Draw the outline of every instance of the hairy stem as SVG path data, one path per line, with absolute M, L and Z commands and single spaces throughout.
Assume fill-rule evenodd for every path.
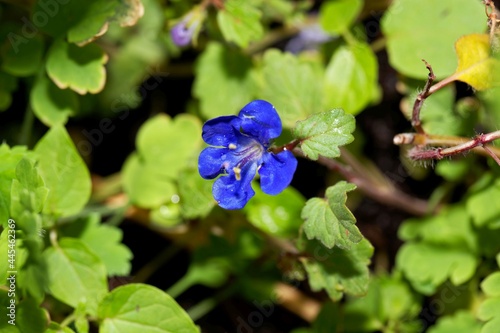
M 498 164 L 500 155 L 500 149 L 488 144 L 488 143 L 500 138 L 500 130 L 485 134 L 480 134 L 472 139 L 450 136 L 445 136 L 414 133 L 405 133 L 399 134 L 394 137 L 394 144 L 398 145 L 407 144 L 411 144 L 417 147 L 409 153 L 413 159 L 441 159 L 445 157 L 464 153 L 471 150 L 478 153 L 488 156 L 492 156 Z M 425 151 L 422 147 L 427 145 L 440 147 L 439 148 Z M 447 148 L 442 148 L 443 145 Z
M 412 125 L 418 133 L 425 133 L 421 125 L 420 114 L 421 109 L 425 100 L 431 93 L 429 92 L 432 84 L 435 78 L 432 68 L 426 61 L 422 59 L 425 65 L 429 72 L 427 81 L 422 92 L 418 94 L 416 99 L 414 103 L 412 115 Z

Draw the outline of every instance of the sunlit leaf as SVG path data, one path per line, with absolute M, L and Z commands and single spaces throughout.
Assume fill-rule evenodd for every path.
M 341 180 L 335 185 L 328 188 L 326 192 L 326 198 L 313 198 L 308 201 L 302 211 L 301 215 L 304 220 L 304 231 L 308 239 L 318 239 L 322 244 L 328 248 L 336 246 L 343 249 L 350 249 L 354 244 L 358 243 L 362 240 L 362 236 L 359 230 L 355 225 L 356 220 L 354 216 L 351 212 L 345 205 L 347 198 L 347 192 L 354 190 L 356 186 Z
M 246 47 L 252 41 L 260 39 L 263 35 L 264 31 L 260 21 L 261 14 L 259 10 L 253 6 L 251 2 L 243 0 L 229 0 L 225 1 L 222 9 L 218 11 L 217 17 L 217 21 L 224 37 L 226 40 L 234 42 L 242 47 Z
M 500 61 L 492 57 L 491 52 L 489 36 L 485 34 L 471 34 L 462 37 L 456 41 L 455 46 L 458 59 L 458 66 L 455 74 L 458 80 L 465 82 L 478 90 L 484 90 L 489 88 L 496 83 L 498 83 L 498 77 L 500 66 Z
M 347 144 L 355 140 L 351 133 L 355 130 L 355 120 L 353 116 L 345 113 L 342 109 L 336 109 L 329 111 L 320 113 L 313 115 L 302 121 L 297 122 L 294 132 L 294 136 L 301 141 L 301 148 L 306 156 L 313 160 L 317 160 L 320 155 L 327 157 L 334 158 L 340 156 L 340 152 L 339 147 Z

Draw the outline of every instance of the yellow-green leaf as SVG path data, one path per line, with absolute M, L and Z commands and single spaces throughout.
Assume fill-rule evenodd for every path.
M 458 65 L 455 74 L 458 80 L 462 81 L 470 85 L 477 90 L 484 90 L 491 87 L 495 82 L 495 75 L 498 71 L 500 69 L 498 60 L 492 57 L 489 41 L 489 36 L 485 34 L 470 34 L 464 36 L 457 40 L 455 46 L 458 59 Z

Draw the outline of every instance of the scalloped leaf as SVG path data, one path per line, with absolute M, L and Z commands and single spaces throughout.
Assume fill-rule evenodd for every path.
M 497 332 L 500 324 L 500 272 L 497 271 L 484 279 L 481 284 L 481 288 L 484 293 L 488 296 L 480 306 L 477 314 L 478 318 L 486 322 L 482 328 L 481 333 L 493 333 Z
M 329 249 L 319 242 L 315 240 L 309 241 L 302 240 L 303 244 L 299 244 L 299 249 L 303 250 L 312 255 L 300 259 L 307 273 L 309 280 L 309 285 L 313 291 L 319 291 L 324 289 L 332 300 L 336 301 L 340 299 L 344 293 L 355 296 L 360 296 L 365 295 L 369 287 L 369 269 L 370 259 L 373 254 L 373 247 L 365 238 L 362 241 L 356 244 L 349 250 L 344 250 L 337 247 Z
M 37 78 L 30 93 L 30 102 L 34 113 L 41 122 L 50 127 L 59 124 L 65 124 L 70 116 L 75 114 L 78 111 L 79 103 L 78 97 L 74 91 L 67 89 L 63 90 L 58 88 L 55 84 L 44 75 L 37 76 Z
M 305 155 L 312 160 L 317 160 L 320 154 L 325 157 L 334 158 L 340 156 L 340 152 L 339 147 L 350 143 L 355 139 L 351 133 L 355 130 L 355 120 L 353 116 L 345 113 L 343 109 L 333 109 L 333 110 L 316 114 L 302 121 L 297 122 L 294 132 L 294 136 L 301 141 L 301 147 Z
M 217 12 L 217 21 L 221 31 L 225 39 L 236 43 L 241 47 L 247 47 L 250 42 L 262 38 L 264 31 L 263 27 L 260 21 L 261 16 L 261 12 L 248 1 L 244 0 L 229 0 L 225 1 L 222 9 Z
M 402 270 L 415 289 L 425 295 L 430 295 L 434 293 L 440 285 L 448 279 L 455 285 L 459 285 L 469 280 L 474 274 L 479 263 L 479 259 L 469 250 L 460 246 L 453 246 L 432 244 L 424 242 L 415 243 L 411 242 L 404 245 L 399 251 L 396 259 L 397 267 Z
M 328 248 L 336 246 L 343 249 L 349 249 L 355 244 L 360 242 L 363 238 L 359 230 L 355 225 L 356 221 L 355 217 L 345 205 L 347 198 L 347 192 L 353 191 L 356 187 L 355 185 L 344 181 L 340 181 L 336 185 L 329 187 L 326 191 L 326 199 L 314 198 L 308 200 L 302 211 L 301 216 L 304 220 L 304 231 L 308 239 L 318 239 L 322 244 Z
M 499 60 L 492 57 L 491 52 L 489 36 L 486 34 L 471 34 L 461 37 L 456 41 L 455 46 L 458 62 L 458 66 L 455 73 L 457 79 L 468 84 L 477 90 L 484 90 L 489 88 L 498 83 L 498 77 L 500 66 Z
M 99 46 L 95 44 L 91 44 L 81 47 L 68 43 L 60 39 L 54 42 L 48 51 L 46 67 L 47 73 L 54 83 L 61 89 L 69 88 L 81 95 L 88 93 L 98 93 L 103 89 L 106 81 L 106 72 L 104 66 L 108 59 L 106 55 Z
M 257 97 L 271 102 L 275 107 L 280 116 L 284 127 L 293 128 L 296 122 L 323 109 L 322 78 L 318 71 L 313 70 L 315 64 L 306 62 L 289 53 L 283 53 L 275 49 L 271 49 L 266 51 L 263 57 L 263 65 L 261 70 L 260 85 Z

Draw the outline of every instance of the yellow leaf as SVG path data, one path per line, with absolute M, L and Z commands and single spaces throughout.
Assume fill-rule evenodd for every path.
M 499 83 L 497 78 L 500 67 L 500 62 L 492 56 L 489 40 L 489 36 L 485 34 L 470 34 L 459 38 L 455 44 L 455 47 L 458 59 L 458 66 L 455 73 L 456 79 L 465 82 L 477 90 L 485 90 Z

